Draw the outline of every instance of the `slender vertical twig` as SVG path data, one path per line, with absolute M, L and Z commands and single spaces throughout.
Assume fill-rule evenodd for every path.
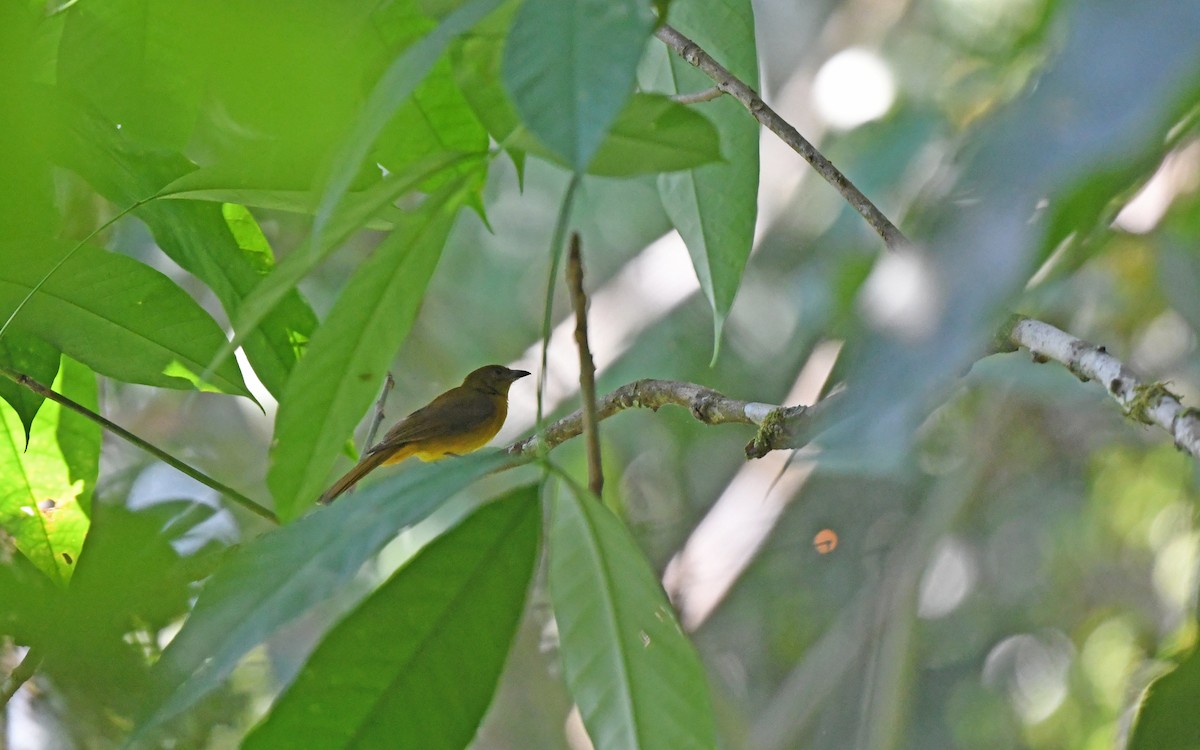
M 42 384 L 25 374 L 0 366 L 0 373 L 18 384 L 75 412 L 96 423 L 121 438 L 149 453 L 165 463 L 227 497 L 251 512 L 273 523 L 279 523 L 278 517 L 270 510 L 230 487 L 212 478 L 93 411 L 82 405 Z
M 603 476 L 597 417 L 595 377 L 595 367 L 588 340 L 587 319 L 587 298 L 583 286 L 583 271 L 579 233 L 573 233 L 570 241 L 567 266 L 565 274 L 576 322 L 574 335 L 579 354 L 580 374 L 579 378 L 582 401 L 583 427 L 586 443 L 589 478 L 589 490 L 599 498 L 603 488 Z
M 376 402 L 374 414 L 363 446 L 368 447 L 374 445 L 376 436 L 380 426 L 385 417 L 385 409 L 386 401 L 395 384 L 392 373 L 389 371 L 386 376 L 385 381 L 379 397 Z
M 365 450 L 374 445 L 376 436 L 385 416 L 385 407 L 387 398 L 394 386 L 394 378 L 390 370 L 386 376 L 384 385 L 376 402 L 373 416 L 363 445 Z M 357 489 L 357 483 L 348 488 L 344 494 L 349 495 L 354 493 Z
M 752 88 L 735 76 L 690 39 L 669 25 L 665 24 L 656 29 L 656 36 L 688 63 L 700 70 L 713 80 L 717 88 L 738 100 L 760 124 L 769 129 L 810 164 L 868 223 L 891 250 L 908 243 L 900 230 L 839 170 L 789 123 L 768 106 Z

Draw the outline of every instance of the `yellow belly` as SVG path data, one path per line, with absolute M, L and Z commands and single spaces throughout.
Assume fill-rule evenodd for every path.
M 487 424 L 486 429 L 476 434 L 467 434 L 433 440 L 418 441 L 404 446 L 383 462 L 387 465 L 395 464 L 411 456 L 415 456 L 425 462 L 437 461 L 450 456 L 461 456 L 472 452 L 486 445 L 498 431 Z

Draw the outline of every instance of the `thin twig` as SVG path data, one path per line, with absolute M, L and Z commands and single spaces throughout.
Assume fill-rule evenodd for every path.
M 31 646 L 26 653 L 23 659 L 11 673 L 0 689 L 0 708 L 4 707 L 16 693 L 34 674 L 42 661 L 42 652 L 38 649 Z
M 165 463 L 222 494 L 253 513 L 274 523 L 279 523 L 278 517 L 270 510 L 233 489 L 185 463 L 86 407 L 47 387 L 25 374 L 0 366 L 0 373 L 42 397 L 50 399 L 98 424 L 119 437 L 149 453 Z
M 579 355 L 580 371 L 580 389 L 582 401 L 582 425 L 585 435 L 588 465 L 589 489 L 598 498 L 602 495 L 603 475 L 596 409 L 595 367 L 588 342 L 587 321 L 587 298 L 583 286 L 583 272 L 579 233 L 572 233 L 570 242 L 566 278 L 576 322 L 575 337 Z
M 375 405 L 375 411 L 365 441 L 365 446 L 370 446 L 375 444 L 375 439 L 379 428 L 385 417 L 385 405 L 388 397 L 395 384 L 392 373 L 389 371 L 386 376 L 384 385 Z
M 1097 380 L 1131 418 L 1148 425 L 1157 425 L 1171 435 L 1177 448 L 1200 459 L 1200 409 L 1183 407 L 1179 397 L 1168 389 L 1164 383 L 1144 383 L 1118 359 L 1109 354 L 1105 348 L 1074 337 L 1047 323 L 1017 316 L 1013 320 L 1006 336 L 1002 336 L 995 349 L 1013 351 L 1018 347 L 1028 349 L 1036 361 L 1041 362 L 1052 359 L 1062 364 L 1083 381 Z
M 394 379 L 390 370 L 386 376 L 384 385 L 375 405 L 375 409 L 364 444 L 366 446 L 371 446 L 375 444 L 375 439 L 379 428 L 385 416 L 384 409 L 388 395 L 394 387 Z M 357 484 L 351 486 L 344 494 L 353 494 L 357 488 Z
M 824 156 L 792 126 L 762 101 L 754 90 L 731 73 L 691 40 L 669 25 L 664 24 L 655 32 L 657 37 L 682 58 L 711 78 L 719 90 L 732 96 L 742 104 L 758 122 L 774 133 L 808 162 L 870 225 L 891 250 L 908 243 L 899 229 Z
M 717 99 L 725 93 L 719 86 L 714 86 L 697 92 L 676 94 L 669 97 L 672 101 L 683 104 L 692 104 L 701 103 Z

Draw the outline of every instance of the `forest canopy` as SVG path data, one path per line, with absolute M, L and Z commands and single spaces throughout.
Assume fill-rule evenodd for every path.
M 0 748 L 288 747 L 735 748 L 1197 748 L 1200 399 L 1200 5 L 1191 0 L 830 0 L 818 3 L 736 0 L 176 0 L 6 0 L 0 17 L 0 411 Z M 478 453 L 378 469 L 328 506 L 315 502 L 393 423 L 490 363 L 534 374 L 512 384 L 500 433 Z

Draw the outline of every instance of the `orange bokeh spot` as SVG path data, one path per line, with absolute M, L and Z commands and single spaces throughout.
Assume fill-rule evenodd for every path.
M 819 531 L 815 536 L 813 540 L 813 546 L 819 554 L 826 554 L 832 552 L 836 547 L 838 543 L 838 536 L 832 529 L 826 528 Z

